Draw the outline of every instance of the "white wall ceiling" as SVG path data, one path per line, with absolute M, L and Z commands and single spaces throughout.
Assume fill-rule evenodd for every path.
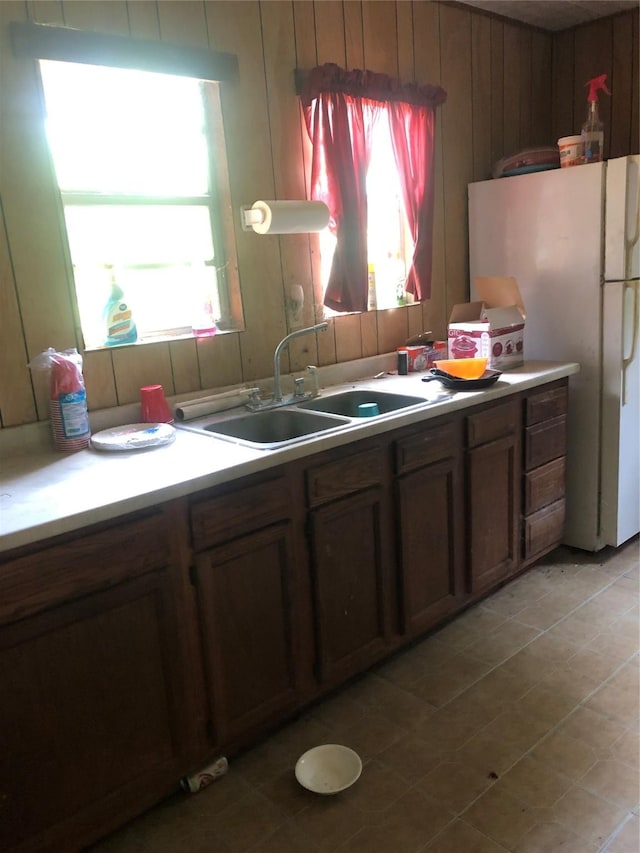
M 558 31 L 623 11 L 640 8 L 640 0 L 462 0 L 464 5 L 471 6 L 550 31 Z

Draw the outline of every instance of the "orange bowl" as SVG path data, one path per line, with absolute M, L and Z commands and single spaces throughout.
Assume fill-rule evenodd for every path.
M 463 358 L 459 359 L 439 360 L 434 362 L 434 366 L 438 369 L 456 378 L 469 379 L 473 380 L 482 377 L 486 370 L 488 358 Z

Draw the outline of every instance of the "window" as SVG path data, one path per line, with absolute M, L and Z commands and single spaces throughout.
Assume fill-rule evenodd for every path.
M 366 179 L 367 215 L 367 238 L 368 310 L 393 308 L 413 301 L 413 294 L 406 294 L 405 286 L 414 248 L 403 206 L 400 182 L 393 154 L 387 113 L 383 111 L 372 129 L 371 157 Z M 324 289 L 328 283 L 336 241 L 336 236 L 327 229 L 320 233 L 321 272 Z M 325 307 L 325 315 L 338 313 Z
M 373 307 L 390 307 L 409 298 L 420 301 L 430 298 L 434 191 L 433 177 L 435 108 L 446 100 L 446 94 L 440 86 L 404 84 L 386 75 L 359 69 L 348 71 L 332 63 L 316 67 L 298 81 L 305 122 L 313 148 L 311 167 L 311 198 L 326 202 L 330 213 L 329 229 L 334 238 L 323 303 L 334 312 L 365 311 Z M 381 297 L 371 299 L 372 272 Z
M 221 195 L 226 176 L 223 146 L 213 147 L 222 136 L 217 84 L 182 76 L 69 62 L 40 60 L 45 97 L 47 132 L 63 206 L 79 312 L 85 347 L 96 348 L 105 345 L 104 311 L 115 279 L 133 312 L 140 342 L 196 334 L 212 334 L 218 328 L 233 328 L 226 260 Z

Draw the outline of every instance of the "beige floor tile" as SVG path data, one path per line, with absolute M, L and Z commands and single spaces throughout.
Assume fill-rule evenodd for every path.
M 514 617 L 518 622 L 544 630 L 549 628 L 556 623 L 565 617 L 578 606 L 581 604 L 580 600 L 576 601 L 568 601 L 564 598 L 560 600 L 552 594 L 549 594 L 538 600 L 538 601 L 522 610 Z
M 452 711 L 445 707 L 426 719 L 423 724 L 415 728 L 415 735 L 425 742 L 434 754 L 443 755 L 457 749 L 477 733 L 479 725 L 478 720 L 456 709 Z
M 618 805 L 627 810 L 631 810 L 640 803 L 640 781 L 637 771 L 628 765 L 614 760 L 600 760 L 580 779 L 579 785 L 590 792 Z
M 441 803 L 414 789 L 406 793 L 381 813 L 379 822 L 374 825 L 367 825 L 354 834 L 339 850 L 344 851 L 367 853 L 412 853 L 419 850 L 449 823 L 453 816 L 444 809 Z
M 280 807 L 275 805 L 266 797 L 256 792 L 251 792 L 223 812 L 216 824 L 217 834 L 232 853 L 243 853 L 262 841 L 275 831 L 284 821 L 286 814 Z
M 412 784 L 421 779 L 442 761 L 440 754 L 434 751 L 428 743 L 413 734 L 407 734 L 391 746 L 377 755 L 379 760 L 393 770 L 406 782 Z
M 490 664 L 460 653 L 457 657 L 451 660 L 446 667 L 435 669 L 411 688 L 412 692 L 420 698 L 437 707 L 441 707 L 481 678 L 489 671 Z
M 601 632 L 607 629 L 623 611 L 616 610 L 614 613 L 610 610 L 606 602 L 600 602 L 597 597 L 588 601 L 573 612 L 572 617 L 587 622 Z
M 461 812 L 474 800 L 490 787 L 495 782 L 489 775 L 471 766 L 457 762 L 446 762 L 439 765 L 418 783 L 417 787 L 424 792 L 443 803 L 448 810 L 457 814 Z
M 582 648 L 565 663 L 567 667 L 585 675 L 603 681 L 609 678 L 619 666 L 618 662 L 613 660 L 599 649 L 594 640 L 593 648 L 589 647 Z
M 510 620 L 499 627 L 486 637 L 478 639 L 469 650 L 470 654 L 482 661 L 495 665 L 503 662 L 525 646 L 541 633 L 539 629 Z
M 430 705 L 410 692 L 372 673 L 349 688 L 349 694 L 365 709 L 376 711 L 392 722 L 400 726 L 410 730 L 436 711 L 436 707 Z
M 309 805 L 315 795 L 302 787 L 296 780 L 293 768 L 289 768 L 277 777 L 273 778 L 258 786 L 259 791 L 288 816 L 297 814 Z
M 291 819 L 292 828 L 296 833 L 313 840 L 318 849 L 324 853 L 335 850 L 358 832 L 365 824 L 365 815 L 352 804 L 350 797 L 353 793 L 354 787 L 333 797 L 318 797 L 304 810 Z
M 471 716 L 477 716 L 488 723 L 501 713 L 514 702 L 522 697 L 536 682 L 520 673 L 513 675 L 505 669 L 506 664 L 491 671 L 470 687 L 464 691 L 445 706 L 447 710 L 451 711 L 457 708 L 464 709 Z
M 549 726 L 546 721 L 541 720 L 528 712 L 521 707 L 521 702 L 517 702 L 500 715 L 490 724 L 482 730 L 481 735 L 497 743 L 502 742 L 514 745 L 523 754 L 542 738 L 549 731 Z
M 603 679 L 596 676 L 588 674 L 581 669 L 575 668 L 568 663 L 557 666 L 549 671 L 549 672 L 537 687 L 543 690 L 549 690 L 557 696 L 566 700 L 569 710 L 596 691 L 601 685 Z M 615 663 L 610 658 L 609 663 Z
M 631 767 L 638 773 L 640 766 L 640 734 L 626 730 L 609 748 L 604 754 L 607 758 L 627 764 Z
M 527 805 L 503 791 L 492 788 L 475 801 L 464 813 L 464 820 L 470 823 L 481 832 L 511 850 L 515 847 L 537 822 L 533 812 Z
M 488 777 L 493 778 L 500 777 L 523 756 L 525 751 L 521 746 L 514 743 L 502 740 L 496 740 L 495 734 L 486 733 L 482 731 L 459 749 L 454 760 L 466 766 L 472 766 Z
M 553 687 L 549 688 L 542 682 L 535 686 L 515 704 L 524 714 L 534 718 L 547 726 L 547 729 L 558 723 L 572 711 L 577 703 L 576 699 L 572 694 L 567 695 Z
M 350 690 L 330 697 L 312 708 L 309 714 L 310 718 L 326 728 L 336 732 L 340 732 L 358 724 L 366 712 L 366 706 L 355 697 Z
M 557 823 L 552 822 L 537 824 L 527 833 L 514 849 L 514 853 L 564 853 L 598 853 L 598 846 L 587 842 L 567 828 Z
M 627 612 L 633 606 L 634 600 L 630 591 L 626 589 L 617 588 L 613 585 L 596 595 L 593 600 L 595 604 L 605 608 L 606 612 L 616 616 L 620 616 Z M 637 595 L 635 599 L 637 602 Z
M 578 786 L 574 787 L 558 801 L 553 809 L 555 820 L 559 823 L 568 828 L 588 842 L 602 845 L 625 816 L 625 811 L 618 806 L 608 802 Z
M 343 741 L 346 745 L 358 752 L 363 761 L 377 755 L 397 742 L 407 733 L 405 729 L 397 725 L 381 714 L 374 711 L 370 711 L 364 714 L 357 723 L 341 732 Z
M 589 621 L 587 617 L 578 610 L 574 612 L 549 629 L 548 636 L 553 639 L 573 644 L 574 646 L 581 647 L 591 643 L 601 631 L 601 627 Z
M 379 760 L 374 759 L 364 764 L 361 776 L 355 785 L 348 791 L 350 804 L 367 815 L 365 822 L 376 822 L 376 817 L 372 818 L 371 814 L 380 814 L 409 790 L 409 783 L 387 765 Z
M 451 824 L 434 840 L 426 847 L 424 853 L 502 853 L 506 849 L 479 832 L 473 827 L 461 820 L 457 820 Z
M 269 837 L 252 849 L 251 853 L 314 853 L 319 850 L 314 839 L 301 833 L 293 823 L 286 823 L 281 826 L 272 833 Z M 206 853 L 217 853 L 216 848 L 212 847 Z
M 529 756 L 525 756 L 510 770 L 501 778 L 496 787 L 521 800 L 529 806 L 536 808 L 547 808 L 553 806 L 572 786 L 573 782 L 569 777 L 555 770 L 547 764 L 539 761 Z
M 633 665 L 626 665 L 605 684 L 586 703 L 587 707 L 627 726 L 637 726 L 639 719 L 640 674 L 637 667 Z
M 459 651 L 470 645 L 476 639 L 481 636 L 486 636 L 506 621 L 504 617 L 481 606 L 471 608 L 438 631 L 436 636 L 439 641 Z
M 568 776 L 575 781 L 579 779 L 597 762 L 597 752 L 583 740 L 574 738 L 560 730 L 552 733 L 533 749 L 531 756 L 543 764 L 547 763 L 556 770 Z
M 564 663 L 578 652 L 581 647 L 553 635 L 551 631 L 546 631 L 527 645 L 523 651 L 535 657 L 539 657 L 552 664 L 557 665 Z
M 549 672 L 550 668 L 550 662 L 544 657 L 531 650 L 531 646 L 527 646 L 515 654 L 502 664 L 497 670 L 519 680 L 522 684 L 527 686 L 526 692 L 541 681 Z
M 599 753 L 609 750 L 624 735 L 626 730 L 618 723 L 613 721 L 602 715 L 595 712 L 584 706 L 579 706 L 558 728 L 558 733 L 583 741 Z
M 638 652 L 640 645 L 639 635 L 634 626 L 633 632 L 624 631 L 620 632 L 616 631 L 616 625 L 622 620 L 619 620 L 606 631 L 599 634 L 589 643 L 588 647 L 597 651 L 603 655 L 609 656 L 617 665 L 625 661 L 632 655 Z
M 640 848 L 640 820 L 634 816 L 629 816 L 607 845 L 605 853 L 637 853 Z

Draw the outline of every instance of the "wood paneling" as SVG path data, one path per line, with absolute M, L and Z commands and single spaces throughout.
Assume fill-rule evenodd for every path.
M 446 315 L 448 319 L 452 305 L 465 301 L 468 295 L 467 226 L 467 184 L 473 180 L 471 53 L 471 14 L 456 7 L 442 6 L 440 10 L 440 29 L 442 84 L 449 95 L 442 109 L 444 186 L 444 220 L 446 248 L 445 264 L 446 278 Z
M 293 87 L 293 69 L 333 61 L 350 68 L 365 67 L 422 83 L 442 84 L 448 93 L 447 103 L 436 112 L 436 142 L 433 280 L 432 297 L 421 306 L 336 318 L 327 333 L 294 341 L 282 367 L 301 371 L 308 363 L 328 364 L 392 350 L 422 328 L 443 338 L 451 305 L 468 297 L 466 187 L 470 180 L 488 178 L 497 159 L 529 146 L 555 143 L 557 137 L 578 132 L 586 111 L 586 79 L 607 72 L 613 96 L 601 98 L 606 157 L 638 152 L 638 13 L 629 11 L 554 36 L 468 10 L 434 2 L 335 0 L 248 0 L 242 3 L 217 0 L 35 0 L 0 3 L 0 197 L 4 219 L 0 258 L 0 304 L 2 311 L 0 398 L 2 427 L 47 418 L 46 383 L 33 380 L 25 364 L 46 347 L 80 346 L 61 207 L 45 142 L 40 86 L 34 63 L 12 57 L 7 32 L 8 21 L 25 19 L 224 50 L 239 56 L 239 80 L 221 87 L 236 245 L 246 330 L 209 338 L 85 353 L 85 375 L 90 410 L 136 401 L 141 384 L 161 382 L 170 395 L 270 377 L 274 346 L 289 330 L 285 301 L 291 284 L 301 284 L 305 293 L 304 326 L 322 320 L 319 243 L 316 235 L 259 236 L 239 229 L 238 208 L 259 198 L 307 197 L 311 149 Z

